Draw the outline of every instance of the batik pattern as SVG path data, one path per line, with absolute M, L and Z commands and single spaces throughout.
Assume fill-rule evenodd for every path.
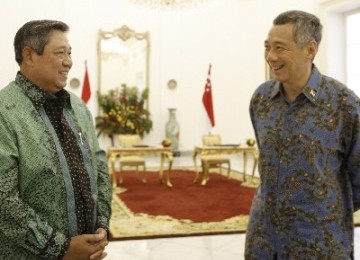
M 273 259 L 275 255 L 279 259 L 349 259 L 353 253 L 353 211 L 360 207 L 360 131 L 359 127 L 360 107 L 359 99 L 353 92 L 337 81 L 320 74 L 317 68 L 313 66 L 312 74 L 306 86 L 295 101 L 289 103 L 283 93 L 281 83 L 274 81 L 269 81 L 261 85 L 253 95 L 250 106 L 250 113 L 260 151 L 259 168 L 261 182 L 252 205 L 246 241 L 246 259 Z
M 56 259 L 61 257 L 69 242 L 69 222 L 67 209 L 68 199 L 61 164 L 53 137 L 39 112 L 39 108 L 44 102 L 44 96 L 40 89 L 36 88 L 18 73 L 16 80 L 0 91 L 0 205 L 0 259 Z M 101 227 L 108 228 L 111 211 L 111 188 L 104 151 L 100 149 L 94 128 L 92 116 L 82 101 L 70 93 L 70 105 L 63 108 L 72 116 L 83 135 L 83 141 L 89 150 L 93 172 L 91 179 L 96 180 L 96 184 L 94 197 L 97 201 L 95 227 Z

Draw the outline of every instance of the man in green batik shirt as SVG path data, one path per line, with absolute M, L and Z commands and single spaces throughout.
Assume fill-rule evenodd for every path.
M 0 91 L 0 213 L 0 259 L 102 259 L 106 256 L 105 249 L 107 244 L 112 192 L 105 157 L 105 152 L 100 149 L 93 124 L 93 118 L 86 106 L 79 98 L 64 90 L 69 72 L 72 66 L 71 49 L 67 37 L 68 27 L 64 22 L 47 20 L 36 20 L 24 24 L 16 34 L 14 41 L 15 58 L 20 67 L 14 81 Z

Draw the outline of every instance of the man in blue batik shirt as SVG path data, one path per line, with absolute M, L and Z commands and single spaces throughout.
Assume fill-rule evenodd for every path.
M 265 57 L 270 67 L 274 79 L 263 83 L 255 92 L 250 103 L 250 113 L 260 151 L 259 170 L 261 181 L 251 209 L 245 248 L 245 259 L 353 259 L 353 232 L 354 228 L 353 214 L 360 206 L 360 100 L 351 90 L 336 80 L 321 74 L 313 62 L 321 40 L 322 25 L 316 16 L 302 11 L 287 11 L 276 17 L 265 41 Z

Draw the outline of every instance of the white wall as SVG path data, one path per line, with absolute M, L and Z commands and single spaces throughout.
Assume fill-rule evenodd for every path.
M 90 0 L 3 0 L 0 12 L 3 26 L 0 32 L 0 55 L 2 59 L 2 72 L 0 76 L 0 89 L 13 79 L 18 68 L 14 60 L 13 47 L 13 38 L 17 30 L 22 24 L 31 19 L 59 19 L 68 23 L 71 28 L 69 38 L 73 48 L 74 64 L 69 78 L 77 77 L 82 81 L 84 73 L 84 60 L 87 60 L 92 91 L 92 99 L 89 105 L 95 117 L 97 111 L 95 94 L 97 87 L 97 53 L 96 46 L 98 29 L 112 30 L 125 24 L 138 31 L 149 31 L 151 44 L 150 107 L 154 124 L 153 130 L 142 142 L 149 144 L 159 144 L 165 135 L 164 127 L 168 117 L 167 107 L 177 107 L 177 118 L 180 123 L 181 130 L 180 150 L 191 150 L 195 144 L 200 144 L 200 136 L 206 132 L 203 106 L 201 101 L 207 74 L 208 64 L 212 63 L 212 85 L 216 124 L 212 132 L 221 133 L 225 143 L 244 143 L 246 138 L 254 136 L 248 113 L 249 100 L 256 87 L 265 80 L 265 67 L 263 55 L 263 42 L 273 19 L 277 14 L 288 9 L 299 9 L 311 12 L 315 11 L 315 0 L 213 0 L 209 3 L 193 8 L 174 11 L 162 11 L 136 7 L 125 0 L 104 0 L 100 1 Z M 178 88 L 172 91 L 167 89 L 166 82 L 172 78 L 178 81 Z M 104 148 L 109 144 L 107 139 L 102 139 Z M 81 87 L 75 90 L 69 89 L 80 95 Z
M 345 37 L 346 37 L 344 13 L 354 9 L 360 8 L 360 0 L 317 0 L 316 9 L 315 11 L 321 20 L 324 27 L 323 32 L 323 43 L 321 43 L 317 59 L 319 68 L 325 73 L 337 79 L 346 84 L 346 46 Z

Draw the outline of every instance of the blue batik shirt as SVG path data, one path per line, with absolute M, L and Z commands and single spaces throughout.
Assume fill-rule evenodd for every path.
M 259 170 L 261 182 L 252 205 L 246 241 L 246 259 L 311 259 L 350 259 L 353 254 L 353 211 L 360 207 L 360 100 L 350 89 L 339 82 L 320 73 L 313 64 L 311 77 L 300 95 L 291 103 L 283 93 L 281 83 L 273 80 L 265 82 L 255 92 L 251 100 L 250 113 L 260 151 Z

